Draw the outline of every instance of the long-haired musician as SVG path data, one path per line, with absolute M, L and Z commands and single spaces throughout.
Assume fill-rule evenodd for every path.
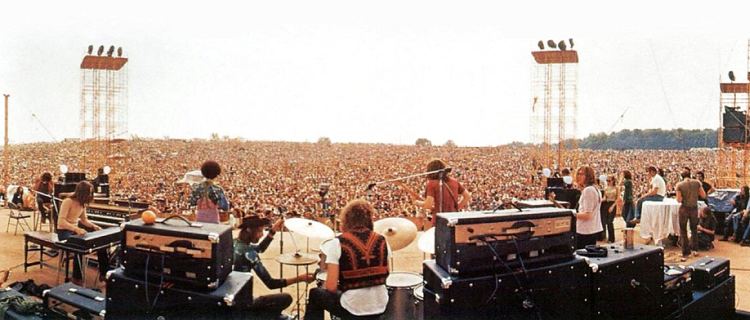
M 327 271 L 325 287 L 312 289 L 309 294 L 309 299 L 305 316 L 305 320 L 324 319 L 324 310 L 328 310 L 331 314 L 341 317 L 378 315 L 384 313 L 388 302 L 388 294 L 385 283 L 389 273 L 388 264 L 389 248 L 384 237 L 374 232 L 372 218 L 376 213 L 370 202 L 361 199 L 351 201 L 343 208 L 340 214 L 342 234 L 336 238 L 321 244 L 321 251 L 326 257 L 325 263 Z
M 92 184 L 86 181 L 82 181 L 77 184 L 72 195 L 62 201 L 57 223 L 57 233 L 59 241 L 63 241 L 73 236 L 80 235 L 84 235 L 89 231 L 101 230 L 101 228 L 88 220 L 86 213 L 86 207 L 93 199 L 93 188 Z M 102 282 L 109 267 L 109 258 L 106 249 L 97 251 L 99 266 L 99 278 Z M 77 284 L 81 284 L 81 267 L 79 263 L 81 259 L 76 258 L 74 263 L 73 278 L 73 282 Z
M 430 210 L 432 215 L 441 212 L 456 212 L 465 209 L 468 205 L 471 198 L 470 192 L 463 187 L 456 179 L 450 176 L 445 162 L 439 159 L 431 159 L 426 166 L 426 172 L 434 172 L 426 175 L 427 181 L 425 187 L 424 200 L 412 190 L 406 188 L 417 206 L 424 209 Z

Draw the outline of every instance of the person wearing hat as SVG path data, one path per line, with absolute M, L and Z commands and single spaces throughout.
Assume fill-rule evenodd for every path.
M 266 237 L 262 240 L 264 228 L 270 225 L 269 219 L 254 216 L 250 216 L 243 219 L 238 237 L 234 242 L 234 271 L 245 272 L 254 272 L 269 289 L 278 289 L 299 282 L 312 282 L 315 278 L 314 274 L 310 273 L 291 278 L 283 279 L 273 278 L 263 264 L 259 255 L 266 250 L 272 241 L 275 233 L 283 228 L 283 220 L 279 219 L 271 227 Z M 249 310 L 255 314 L 272 318 L 281 318 L 281 312 L 292 304 L 292 296 L 286 292 L 255 297 Z

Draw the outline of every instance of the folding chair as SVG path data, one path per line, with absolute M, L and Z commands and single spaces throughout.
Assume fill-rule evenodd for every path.
M 27 220 L 31 218 L 31 215 L 22 213 L 25 212 L 30 212 L 28 211 L 22 211 L 20 207 L 13 203 L 9 201 L 8 206 L 9 210 L 10 208 L 10 213 L 8 221 L 6 228 L 6 233 L 9 232 L 9 227 L 11 223 L 11 220 L 15 220 L 14 225 L 15 227 L 14 232 L 16 236 L 19 225 L 23 231 L 31 231 L 32 229 Z

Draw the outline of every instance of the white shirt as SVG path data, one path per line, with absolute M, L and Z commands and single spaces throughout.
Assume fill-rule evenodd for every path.
M 579 234 L 588 235 L 603 231 L 601 220 L 600 208 L 601 206 L 601 197 L 599 192 L 595 186 L 588 186 L 583 189 L 579 202 L 579 212 L 588 212 L 592 214 L 591 218 L 587 220 L 576 219 L 576 232 Z
M 343 292 L 340 300 L 341 306 L 355 316 L 371 315 L 384 313 L 388 302 L 388 292 L 385 285 L 374 286 L 354 289 Z M 321 244 L 321 252 L 326 255 L 326 259 L 325 263 L 339 265 L 339 261 L 341 254 L 341 247 L 338 237 L 330 240 L 326 241 Z M 388 253 L 391 254 L 390 246 L 388 246 Z
M 666 194 L 666 185 L 664 180 L 660 175 L 657 174 L 652 178 L 651 183 L 652 190 L 654 187 L 658 189 L 656 194 L 662 196 L 663 198 Z

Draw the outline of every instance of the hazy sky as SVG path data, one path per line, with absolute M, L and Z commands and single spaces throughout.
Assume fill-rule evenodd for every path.
M 42 125 L 57 139 L 79 136 L 80 62 L 88 45 L 122 46 L 129 60 L 129 133 L 147 137 L 209 137 L 211 132 L 254 140 L 314 141 L 326 135 L 336 142 L 378 142 L 411 144 L 421 136 L 440 144 L 451 138 L 460 145 L 490 145 L 529 140 L 531 54 L 538 40 L 574 38 L 580 59 L 578 74 L 579 138 L 595 132 L 633 128 L 714 128 L 719 126 L 719 80 L 728 81 L 726 72 L 733 69 L 742 81 L 747 68 L 749 30 L 746 15 L 750 6 L 740 1 L 696 7 L 681 1 L 583 2 L 574 6 L 572 1 L 368 1 L 178 2 L 89 2 L 61 1 L 48 4 L 4 4 L 0 27 L 0 92 L 11 94 L 11 143 L 53 140 Z

